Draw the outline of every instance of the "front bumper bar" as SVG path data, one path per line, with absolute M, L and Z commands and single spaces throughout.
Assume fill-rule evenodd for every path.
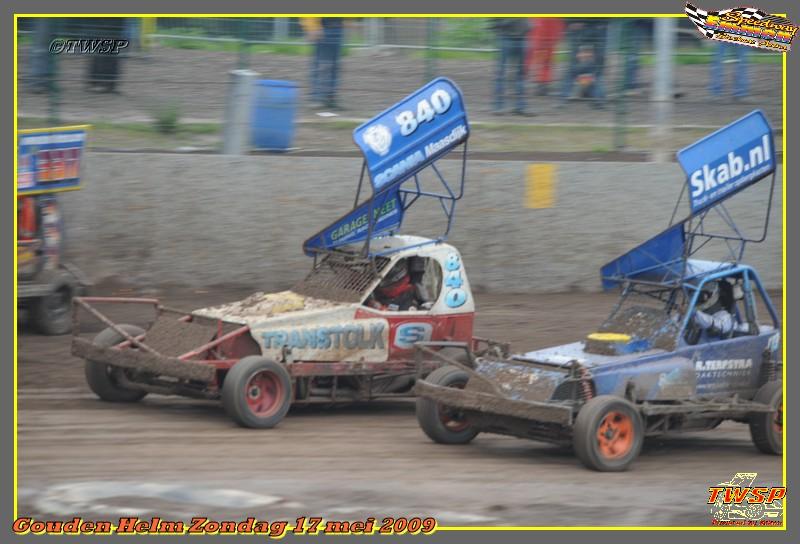
M 418 397 L 427 398 L 451 407 L 495 415 L 505 416 L 568 426 L 573 423 L 573 411 L 571 406 L 550 403 L 511 399 L 494 394 L 434 385 L 422 380 L 416 383 L 415 392 Z

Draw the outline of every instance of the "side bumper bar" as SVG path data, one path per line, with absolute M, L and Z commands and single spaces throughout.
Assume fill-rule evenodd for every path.
M 212 365 L 183 360 L 173 357 L 164 356 L 132 349 L 103 348 L 96 345 L 90 341 L 82 338 L 73 338 L 71 351 L 73 355 L 88 360 L 104 363 L 115 366 L 150 372 L 157 374 L 190 380 L 195 380 L 209 383 L 214 381 L 216 370 Z

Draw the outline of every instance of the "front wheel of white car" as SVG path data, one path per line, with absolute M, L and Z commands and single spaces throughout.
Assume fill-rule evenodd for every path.
M 289 410 L 292 400 L 292 387 L 290 374 L 283 364 L 258 356 L 248 356 L 236 362 L 224 378 L 221 397 L 224 409 L 233 420 L 243 427 L 267 429 L 273 427 L 283 420 Z

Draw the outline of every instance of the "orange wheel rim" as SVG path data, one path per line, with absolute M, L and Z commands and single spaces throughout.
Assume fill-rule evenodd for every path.
M 617 411 L 613 411 L 606 414 L 601 421 L 597 431 L 597 440 L 598 450 L 601 455 L 606 458 L 611 459 L 622 457 L 629 453 L 633 446 L 634 440 L 634 427 L 633 422 L 630 416 L 624 413 Z
M 777 406 L 774 414 L 772 423 L 774 432 L 778 434 L 782 434 L 782 400 Z

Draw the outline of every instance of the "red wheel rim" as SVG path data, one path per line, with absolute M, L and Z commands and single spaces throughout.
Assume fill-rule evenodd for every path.
M 777 404 L 776 410 L 774 414 L 772 423 L 774 432 L 778 434 L 782 434 L 782 400 Z
M 269 371 L 259 371 L 252 375 L 246 384 L 244 392 L 247 403 L 249 408 L 252 413 L 262 417 L 268 417 L 275 413 L 281 405 L 281 401 L 284 396 L 284 387 L 280 379 L 273 373 Z
M 438 405 L 438 412 L 441 423 L 451 432 L 457 433 L 465 430 L 469 427 L 469 423 L 462 411 L 443 405 Z M 454 388 L 461 389 L 465 388 L 466 382 L 455 382 L 449 385 Z
M 630 416 L 622 412 L 616 411 L 611 411 L 604 416 L 598 427 L 596 436 L 599 453 L 605 458 L 612 459 L 623 457 L 631 451 L 634 441 L 634 429 L 633 422 Z

